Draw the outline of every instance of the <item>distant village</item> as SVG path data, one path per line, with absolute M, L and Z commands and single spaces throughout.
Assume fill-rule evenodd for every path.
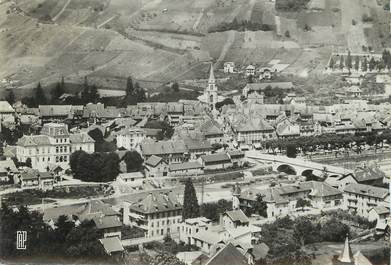
M 391 156 L 391 103 L 372 104 L 359 87 L 364 78 L 361 74 L 346 75 L 348 86 L 334 92 L 339 102 L 331 105 L 312 105 L 306 97 L 296 95 L 294 82 L 275 82 L 273 77 L 283 66 L 260 67 L 249 65 L 242 72 L 249 81 L 238 94 L 231 96 L 221 92 L 211 63 L 207 86 L 197 100 L 180 100 L 176 102 L 140 102 L 120 108 L 98 103 L 89 103 L 85 105 L 40 105 L 36 108 L 30 108 L 20 102 L 0 101 L 0 156 L 0 199 L 17 213 L 19 205 L 27 205 L 30 211 L 39 211 L 44 223 L 55 231 L 58 227 L 59 217 L 64 215 L 76 226 L 81 226 L 85 220 L 91 220 L 99 233 L 98 244 L 107 256 L 120 261 L 129 259 L 131 251 L 147 253 L 153 244 L 174 245 L 181 250 L 161 252 L 150 264 L 244 264 L 267 264 L 280 258 L 285 261 L 308 244 L 328 241 L 341 243 L 330 259 L 331 264 L 372 264 L 367 256 L 358 249 L 353 256 L 352 245 L 374 240 L 385 246 L 390 230 L 390 201 L 389 178 L 377 163 L 365 161 L 370 156 Z M 310 264 L 316 254 L 301 253 L 288 264 Z M 235 63 L 226 61 L 222 70 L 227 75 L 236 72 Z M 390 87 L 391 81 L 389 75 L 381 73 L 376 78 Z M 311 229 L 320 233 L 316 239 L 309 237 Z M 345 166 L 345 161 L 363 161 L 352 166 Z M 173 263 L 159 263 L 156 259 L 160 257 L 166 261 L 173 259 Z M 276 101 L 275 91 L 280 91 L 282 96 Z M 336 161 L 332 165 L 324 161 Z M 282 226 L 288 230 L 281 233 Z

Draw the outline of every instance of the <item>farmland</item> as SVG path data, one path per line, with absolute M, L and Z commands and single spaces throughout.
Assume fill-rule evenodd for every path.
M 375 52 L 379 52 L 390 43 L 389 24 L 389 15 L 380 0 L 310 0 L 306 7 L 296 11 L 276 10 L 273 2 L 266 0 L 257 1 L 251 0 L 200 0 L 194 1 L 164 0 L 110 0 L 16 0 L 0 3 L 0 12 L 7 15 L 0 17 L 0 79 L 12 79 L 18 88 L 17 95 L 30 90 L 40 81 L 44 87 L 50 86 L 64 76 L 65 80 L 74 83 L 81 82 L 86 75 L 101 89 L 122 89 L 127 76 L 131 75 L 148 89 L 153 89 L 174 80 L 205 78 L 203 62 L 213 60 L 218 68 L 226 61 L 234 61 L 240 68 L 250 63 L 260 65 L 266 64 L 273 59 L 279 59 L 280 63 L 288 65 L 284 72 L 301 76 L 321 72 L 332 52 L 337 50 L 344 51 L 361 52 L 363 47 L 371 47 Z M 273 31 L 229 31 L 208 33 L 209 28 L 225 23 L 231 23 L 235 20 L 269 25 Z

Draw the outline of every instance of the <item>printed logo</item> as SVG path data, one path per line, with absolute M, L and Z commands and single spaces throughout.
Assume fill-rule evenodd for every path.
M 21 250 L 25 250 L 26 248 L 27 235 L 27 231 L 17 231 L 16 249 Z

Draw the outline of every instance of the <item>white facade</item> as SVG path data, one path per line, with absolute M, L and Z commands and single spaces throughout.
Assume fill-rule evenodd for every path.
M 146 134 L 145 131 L 139 128 L 132 128 L 128 129 L 125 129 L 118 133 L 116 137 L 116 143 L 118 148 L 124 148 L 128 150 L 135 149 L 139 148 L 139 146 L 144 139 L 146 138 Z

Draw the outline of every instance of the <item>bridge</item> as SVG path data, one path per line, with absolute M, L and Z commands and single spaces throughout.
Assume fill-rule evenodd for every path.
M 290 158 L 285 156 L 265 154 L 258 151 L 246 151 L 246 157 L 253 160 L 264 163 L 271 164 L 273 171 L 280 172 L 284 172 L 290 174 L 307 176 L 313 174 L 319 176 L 323 173 L 326 173 L 331 176 L 333 175 L 338 176 L 345 175 L 353 172 L 354 171 L 345 168 L 322 164 L 298 158 Z

